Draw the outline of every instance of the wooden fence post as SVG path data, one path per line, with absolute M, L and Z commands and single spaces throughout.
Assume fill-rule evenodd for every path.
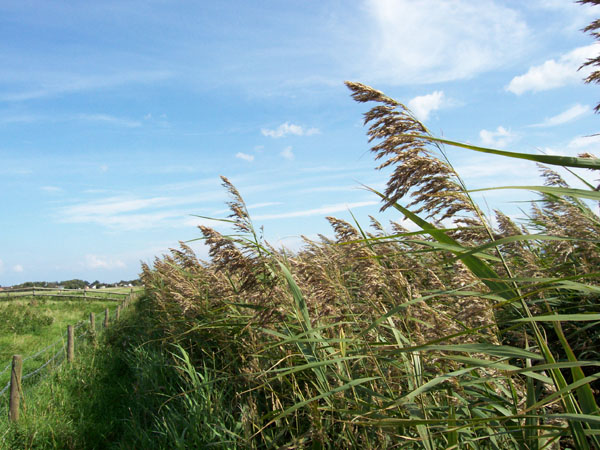
M 116 320 L 119 320 L 120 316 L 121 308 L 121 304 L 119 304 L 117 305 L 116 314 Z
M 67 360 L 69 363 L 73 362 L 74 358 L 74 329 L 72 325 L 68 325 L 67 330 Z
M 105 310 L 104 327 L 104 328 L 108 328 L 109 322 L 109 310 L 107 307 Z
M 95 331 L 95 316 L 93 312 L 91 312 L 90 315 L 90 327 L 93 334 Z
M 23 360 L 21 355 L 14 355 L 12 362 L 9 407 L 9 420 L 16 423 L 19 419 L 20 399 L 22 389 L 21 388 L 21 381 Z
M 32 289 L 33 295 L 34 298 L 35 296 L 35 285 Z

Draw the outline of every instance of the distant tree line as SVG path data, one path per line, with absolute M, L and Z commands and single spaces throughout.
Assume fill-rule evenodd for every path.
M 104 283 L 97 280 L 91 283 L 87 281 L 79 279 L 71 279 L 71 280 L 47 282 L 49 281 L 29 281 L 17 285 L 13 285 L 12 288 L 29 288 L 36 287 L 53 288 L 76 289 L 81 289 L 90 288 L 95 289 L 99 288 L 116 287 L 141 286 L 142 284 L 139 279 L 129 280 L 123 280 L 113 283 Z

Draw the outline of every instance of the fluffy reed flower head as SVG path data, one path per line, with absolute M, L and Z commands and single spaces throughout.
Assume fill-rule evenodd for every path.
M 228 217 L 233 219 L 235 228 L 242 232 L 249 232 L 252 230 L 252 226 L 249 214 L 246 208 L 245 203 L 239 192 L 235 187 L 225 176 L 221 176 L 222 184 L 228 191 L 233 200 L 226 203 L 232 212 Z
M 406 106 L 388 97 L 381 92 L 360 83 L 346 82 L 347 87 L 351 90 L 353 99 L 359 102 L 375 101 L 383 104 L 374 107 L 365 114 L 364 124 L 371 123 L 368 133 L 370 142 L 376 139 L 381 141 L 372 147 L 376 159 L 388 158 L 377 168 L 381 169 L 392 165 L 396 168 L 387 183 L 385 194 L 387 199 L 381 209 L 384 210 L 391 206 L 412 190 L 411 195 L 414 199 L 408 206 L 418 205 L 416 212 L 427 212 L 429 218 L 441 214 L 438 220 L 451 217 L 461 211 L 474 212 L 474 208 L 459 183 L 456 172 L 449 164 L 436 157 L 429 149 L 428 132 L 424 125 L 418 121 Z
M 591 24 L 584 28 L 583 32 L 589 32 L 595 39 L 600 40 L 600 19 L 595 19 Z M 600 70 L 595 70 L 586 77 L 585 82 L 587 83 L 600 83 Z M 593 66 L 600 67 L 600 55 L 586 61 L 580 68 L 589 66 Z M 600 0 L 578 0 L 578 3 L 596 5 L 600 5 Z M 600 112 L 600 102 L 595 108 L 596 113 Z

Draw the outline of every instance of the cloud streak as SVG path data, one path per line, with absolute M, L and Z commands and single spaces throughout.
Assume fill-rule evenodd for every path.
M 85 255 L 85 267 L 92 269 L 103 269 L 107 270 L 122 269 L 126 268 L 126 264 L 122 261 L 118 259 L 113 259 L 92 254 Z
M 18 102 L 32 100 L 54 96 L 101 89 L 108 89 L 130 84 L 147 84 L 165 80 L 173 76 L 172 72 L 165 71 L 132 71 L 128 72 L 98 75 L 88 75 L 68 73 L 51 73 L 53 72 L 40 73 L 37 80 L 29 80 L 29 84 L 35 85 L 35 87 L 14 92 L 6 92 L 0 93 L 0 102 Z
M 591 108 L 587 105 L 582 105 L 578 103 L 570 108 L 559 114 L 546 119 L 542 122 L 538 124 L 531 125 L 531 127 L 551 127 L 561 125 L 570 122 L 591 112 Z
M 345 203 L 341 203 L 323 206 L 318 208 L 282 213 L 259 215 L 252 217 L 256 221 L 265 220 L 284 219 L 302 217 L 315 216 L 319 215 L 323 216 L 342 211 L 346 211 L 353 208 L 358 208 L 375 205 L 379 203 L 378 201 L 362 201 L 364 202 Z

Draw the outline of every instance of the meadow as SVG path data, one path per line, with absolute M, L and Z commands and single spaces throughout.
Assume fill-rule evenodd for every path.
M 105 300 L 66 299 L 51 297 L 38 296 L 34 297 L 25 295 L 20 297 L 0 300 L 0 390 L 10 380 L 9 366 L 13 355 L 19 354 L 28 359 L 24 363 L 24 374 L 34 370 L 45 362 L 65 344 L 67 325 L 88 324 L 90 313 L 97 315 L 96 322 L 97 328 L 102 324 L 102 314 L 108 307 L 112 315 L 118 304 L 113 298 L 106 296 Z

